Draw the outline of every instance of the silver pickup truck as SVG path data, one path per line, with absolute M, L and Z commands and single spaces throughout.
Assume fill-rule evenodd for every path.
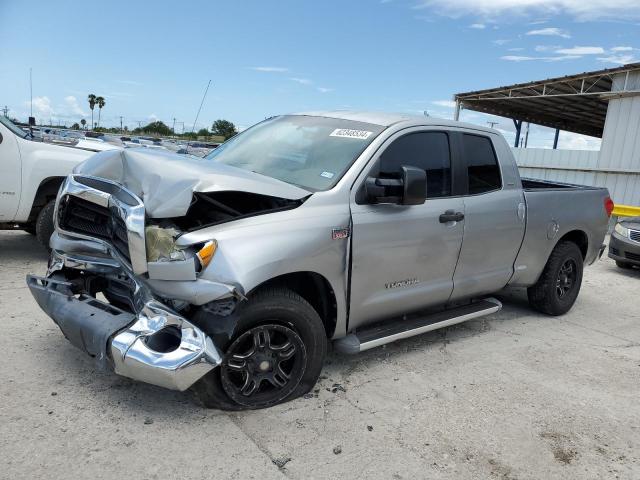
M 521 179 L 508 144 L 496 130 L 430 118 L 356 112 L 317 112 L 266 119 L 227 142 L 202 160 L 152 150 L 102 151 L 79 165 L 63 184 L 57 198 L 51 258 L 46 277 L 27 277 L 33 297 L 72 343 L 120 375 L 177 390 L 192 389 L 206 406 L 228 409 L 262 408 L 291 399 L 311 390 L 320 374 L 329 340 L 338 351 L 352 353 L 499 311 L 502 303 L 490 296 L 508 286 L 527 287 L 531 307 L 550 315 L 560 315 L 572 308 L 580 289 L 584 266 L 599 259 L 613 203 L 604 189 Z

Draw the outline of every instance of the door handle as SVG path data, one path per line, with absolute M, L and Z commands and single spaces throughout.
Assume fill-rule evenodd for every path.
M 464 214 L 460 212 L 456 212 L 453 210 L 448 210 L 439 216 L 439 219 L 440 223 L 454 222 L 458 222 L 463 220 L 464 218 Z

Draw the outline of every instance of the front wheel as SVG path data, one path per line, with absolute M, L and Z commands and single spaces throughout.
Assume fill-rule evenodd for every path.
M 292 291 L 282 288 L 273 288 L 256 293 L 247 302 L 240 304 L 234 313 L 236 324 L 235 333 L 222 349 L 224 354 L 222 364 L 197 382 L 192 388 L 197 398 L 206 407 L 227 410 L 257 409 L 269 407 L 295 398 L 309 391 L 315 384 L 320 374 L 328 345 L 325 330 L 319 315 L 308 302 Z M 199 321 L 207 322 L 206 315 L 203 311 Z
M 581 251 L 575 243 L 568 241 L 562 241 L 554 248 L 541 275 L 536 284 L 528 288 L 528 299 L 531 306 L 540 312 L 555 316 L 561 315 L 569 311 L 573 305 L 579 293 L 583 274 L 583 260 Z
M 35 226 L 36 238 L 48 251 L 49 249 L 49 240 L 55 229 L 53 216 L 55 208 L 55 200 L 52 200 L 44 206 L 38 215 Z

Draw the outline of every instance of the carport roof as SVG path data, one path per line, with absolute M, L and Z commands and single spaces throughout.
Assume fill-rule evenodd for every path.
M 626 81 L 612 92 L 613 76 L 627 73 L 627 79 L 629 73 L 640 70 L 640 62 L 619 67 L 548 79 L 477 91 L 456 94 L 454 98 L 458 106 L 462 108 L 524 121 L 562 130 L 598 137 L 602 137 L 609 99 L 640 94 L 640 90 L 628 90 Z

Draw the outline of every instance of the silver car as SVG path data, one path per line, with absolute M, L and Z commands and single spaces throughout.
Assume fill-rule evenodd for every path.
M 329 340 L 341 352 L 354 353 L 396 340 L 496 312 L 502 304 L 491 295 L 508 286 L 527 287 L 532 307 L 549 315 L 561 315 L 570 309 L 579 294 L 584 266 L 600 258 L 612 203 L 605 189 L 521 179 L 508 144 L 496 130 L 431 118 L 358 112 L 317 112 L 270 118 L 239 134 L 202 159 L 145 149 L 100 152 L 82 164 L 67 179 L 58 194 L 50 265 L 46 277 L 28 276 L 28 284 L 37 302 L 76 346 L 121 375 L 173 389 L 192 390 L 205 405 L 225 409 L 262 408 L 294 398 L 310 391 L 320 374 Z

